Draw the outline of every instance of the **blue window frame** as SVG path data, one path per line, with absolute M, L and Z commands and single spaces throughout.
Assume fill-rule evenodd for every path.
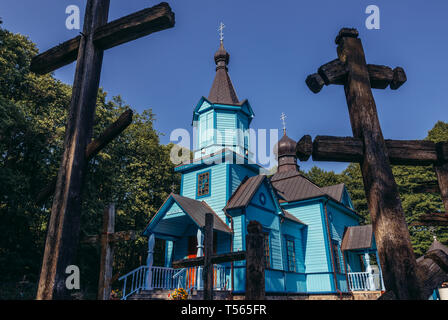
M 264 244 L 265 262 L 265 268 L 268 269 L 271 267 L 270 250 L 270 236 L 269 232 L 265 232 L 264 235 Z
M 208 196 L 210 195 L 211 181 L 211 177 L 210 170 L 203 172 L 197 174 L 197 192 L 196 194 L 197 198 Z
M 295 247 L 294 240 L 292 239 L 286 239 L 286 247 L 287 257 L 288 267 L 288 271 L 295 272 L 296 272 L 296 264 L 295 251 Z

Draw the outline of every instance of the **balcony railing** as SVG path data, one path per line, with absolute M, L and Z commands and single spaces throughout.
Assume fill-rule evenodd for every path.
M 348 273 L 348 276 L 350 288 L 351 291 L 384 291 L 384 287 L 383 280 L 381 274 L 372 274 L 368 272 L 354 272 L 352 273 Z
M 161 289 L 166 290 L 172 290 L 178 288 L 183 288 L 189 293 L 193 290 L 203 290 L 202 273 L 202 267 L 195 267 L 180 269 L 176 269 L 164 267 L 153 267 L 141 266 L 118 279 L 123 282 L 123 292 L 122 299 L 125 300 L 130 296 L 143 290 Z M 213 276 L 214 280 L 214 290 L 228 290 L 229 288 L 230 270 L 222 265 L 214 265 L 214 272 Z

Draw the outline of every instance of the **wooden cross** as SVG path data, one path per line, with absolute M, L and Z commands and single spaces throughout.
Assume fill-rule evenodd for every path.
M 246 236 L 246 251 L 231 252 L 227 253 L 214 255 L 212 254 L 213 242 L 213 214 L 207 213 L 205 217 L 204 238 L 204 256 L 194 258 L 175 261 L 172 264 L 174 269 L 198 266 L 203 266 L 202 278 L 204 283 L 203 300 L 213 300 L 213 264 L 237 261 L 246 260 L 246 300 L 265 300 L 265 284 L 264 261 L 264 239 L 261 225 L 256 221 L 250 221 L 247 228 L 248 232 Z
M 354 29 L 342 28 L 336 38 L 338 59 L 326 64 L 319 68 L 318 73 L 308 76 L 306 82 L 310 89 L 317 94 L 324 84 L 343 84 L 349 112 L 353 136 L 362 142 L 362 153 L 359 159 L 367 201 L 375 235 L 379 257 L 382 264 L 386 289 L 393 291 L 398 299 L 426 299 L 423 294 L 421 281 L 417 274 L 417 265 L 399 195 L 398 188 L 393 175 L 389 159 L 388 149 L 383 137 L 371 88 L 386 88 L 389 84 L 392 89 L 397 89 L 407 80 L 402 67 L 393 69 L 383 66 L 367 65 L 361 41 L 358 37 L 358 31 Z
M 280 120 L 282 121 L 283 133 L 286 134 L 286 121 L 287 115 L 286 117 L 285 113 L 282 112 L 281 115 Z
M 445 209 L 445 213 L 434 213 L 426 214 L 420 217 L 418 222 L 415 222 L 411 225 L 425 225 L 448 226 L 448 142 L 443 142 L 435 143 L 431 141 L 423 140 L 385 140 L 390 164 L 395 165 L 418 166 L 424 166 L 433 165 L 437 177 L 438 187 L 430 186 L 432 191 L 436 190 L 441 193 L 443 203 Z M 296 155 L 302 161 L 307 161 L 311 155 L 313 160 L 318 161 L 356 162 L 359 163 L 363 160 L 363 152 L 364 146 L 362 140 L 357 138 L 349 137 L 318 136 L 312 141 L 311 136 L 305 135 L 298 142 L 296 148 Z M 423 190 L 428 191 L 429 188 L 424 187 Z
M 42 74 L 53 71 L 76 60 L 77 64 L 65 136 L 63 155 L 57 178 L 52 208 L 47 230 L 47 235 L 43 260 L 37 295 L 37 299 L 64 299 L 69 298 L 69 292 L 65 285 L 65 270 L 67 266 L 72 264 L 78 243 L 80 224 L 81 198 L 81 189 L 86 163 L 86 148 L 89 144 L 92 136 L 93 124 L 104 50 L 174 26 L 174 15 L 166 2 L 150 8 L 146 9 L 111 22 L 107 23 L 110 0 L 87 0 L 83 32 L 78 36 L 37 56 L 32 60 L 31 69 L 34 73 Z
M 105 208 L 103 216 L 103 227 L 101 235 L 97 235 L 89 236 L 81 240 L 81 243 L 86 243 L 95 245 L 100 244 L 101 246 L 101 253 L 100 272 L 98 288 L 98 300 L 109 300 L 110 296 L 112 280 L 114 249 L 114 243 L 122 241 L 136 240 L 136 233 L 134 230 L 128 231 L 115 232 L 115 204 L 111 204 Z

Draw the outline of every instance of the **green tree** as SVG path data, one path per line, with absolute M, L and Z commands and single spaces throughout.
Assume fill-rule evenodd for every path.
M 43 205 L 36 205 L 35 199 L 40 190 L 53 180 L 57 173 L 62 153 L 67 111 L 71 95 L 71 86 L 62 83 L 50 75 L 37 76 L 29 71 L 31 58 L 38 52 L 35 46 L 27 37 L 0 28 L 0 286 L 0 298 L 33 298 L 35 294 L 35 285 L 38 280 L 46 234 L 47 221 L 50 213 L 52 199 L 47 199 Z M 81 237 L 101 233 L 103 208 L 113 201 L 117 207 L 116 230 L 135 230 L 140 233 L 171 191 L 178 192 L 180 176 L 174 173 L 174 166 L 170 161 L 170 146 L 160 145 L 159 134 L 153 129 L 155 116 L 149 108 L 141 114 L 134 112 L 134 121 L 123 133 L 89 162 L 83 188 L 83 202 L 81 218 Z M 82 290 L 85 296 L 95 298 L 99 271 L 99 247 L 80 244 L 76 263 L 80 266 Z M 143 263 L 146 258 L 146 238 L 139 237 L 136 241 L 118 244 L 116 248 L 114 274 L 122 274 Z M 94 131 L 95 138 L 123 112 L 130 107 L 119 96 L 107 100 L 107 93 L 100 88 L 98 95 Z M 17 293 L 16 284 L 25 275 L 33 286 L 22 296 Z

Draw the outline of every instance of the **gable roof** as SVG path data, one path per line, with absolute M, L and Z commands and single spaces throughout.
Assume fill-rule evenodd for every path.
M 191 219 L 202 229 L 205 225 L 205 217 L 206 213 L 212 213 L 214 216 L 214 220 L 213 229 L 216 230 L 228 233 L 232 233 L 231 229 L 227 225 L 214 211 L 205 201 L 200 201 L 193 199 L 181 196 L 177 194 L 171 193 L 164 203 L 150 221 L 145 229 L 144 234 L 151 224 L 162 210 L 171 197 Z
M 265 175 L 257 175 L 243 180 L 239 186 L 232 195 L 227 204 L 224 210 L 227 210 L 246 207 L 249 203 L 259 187 L 266 177 Z
M 282 210 L 284 214 L 284 218 L 301 224 L 306 225 L 306 224 L 296 217 L 287 211 L 283 209 Z
M 373 230 L 372 225 L 363 225 L 361 226 L 352 226 L 347 228 L 344 234 L 341 246 L 341 251 L 349 250 L 368 249 L 372 247 Z
M 320 188 L 302 175 L 298 171 L 292 170 L 287 171 L 274 174 L 271 178 L 271 183 L 277 192 L 280 197 L 286 202 L 290 202 L 312 198 L 326 195 L 326 193 Z
M 318 197 L 327 196 L 331 198 L 352 212 L 358 215 L 351 207 L 349 207 L 342 202 L 345 186 L 343 183 L 331 186 L 323 187 L 318 186 L 299 172 L 295 170 L 289 170 L 287 171 L 275 173 L 270 179 L 272 185 L 276 191 L 279 198 L 280 198 L 280 202 L 292 202 L 314 198 Z
M 321 188 L 322 191 L 327 194 L 333 198 L 338 201 L 342 201 L 342 197 L 345 185 L 343 183 L 339 184 L 330 186 L 322 187 Z
M 231 233 L 231 230 L 205 201 L 200 201 L 193 199 L 181 196 L 173 193 L 172 196 L 179 205 L 201 228 L 205 226 L 205 217 L 206 213 L 212 213 L 214 216 L 214 222 L 213 229 L 229 233 Z

